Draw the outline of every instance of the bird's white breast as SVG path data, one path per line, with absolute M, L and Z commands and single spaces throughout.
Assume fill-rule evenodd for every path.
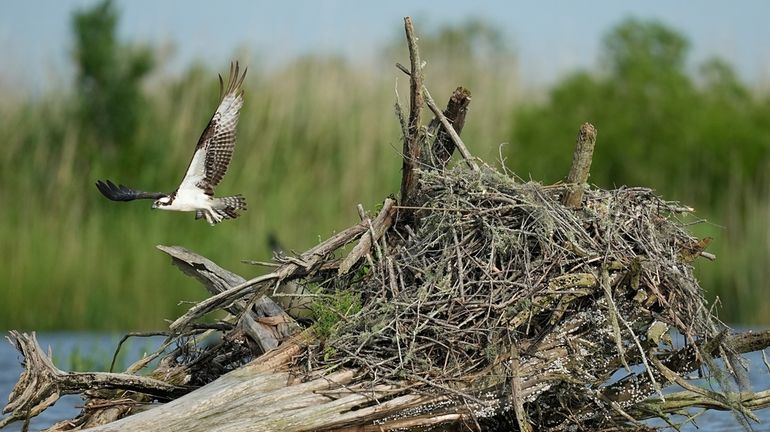
M 206 195 L 201 189 L 195 188 L 191 189 L 185 188 L 181 188 L 177 191 L 177 195 L 171 205 L 163 207 L 163 209 L 181 211 L 195 211 L 201 209 L 210 209 L 212 200 L 210 196 Z

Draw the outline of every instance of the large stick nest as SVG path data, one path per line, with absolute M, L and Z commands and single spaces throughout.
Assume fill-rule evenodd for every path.
M 361 293 L 360 302 L 346 301 L 338 312 L 342 317 L 321 346 L 315 346 L 301 362 L 317 369 L 346 365 L 360 368 L 373 383 L 412 382 L 427 392 L 449 393 L 461 399 L 479 400 L 488 391 L 523 375 L 522 369 L 545 351 L 563 343 L 566 357 L 556 357 L 544 372 L 565 378 L 553 398 L 569 394 L 569 401 L 557 401 L 568 410 L 536 425 L 554 425 L 585 403 L 611 411 L 610 393 L 599 394 L 611 375 L 625 364 L 641 364 L 650 369 L 637 376 L 663 377 L 647 360 L 648 349 L 656 347 L 671 325 L 692 342 L 716 337 L 721 326 L 710 314 L 690 264 L 702 252 L 704 244 L 687 232 L 681 214 L 691 209 L 660 198 L 646 188 L 588 189 L 579 210 L 561 205 L 566 186 L 521 181 L 484 166 L 479 172 L 460 167 L 445 171 L 422 171 L 417 228 L 390 232 L 368 262 L 363 262 L 347 276 L 322 276 L 308 280 L 335 302 L 346 293 Z M 526 382 L 519 395 L 527 403 L 559 381 L 543 379 L 541 383 Z M 626 392 L 624 406 L 645 398 L 657 388 L 654 378 L 644 390 Z

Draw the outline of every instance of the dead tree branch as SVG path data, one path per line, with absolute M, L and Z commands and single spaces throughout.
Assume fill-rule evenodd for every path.
M 170 329 L 177 332 L 181 331 L 193 321 L 223 306 L 249 295 L 264 294 L 272 287 L 268 282 L 280 281 L 291 277 L 295 277 L 307 274 L 323 261 L 326 256 L 332 252 L 354 240 L 368 229 L 367 225 L 362 222 L 340 232 L 302 254 L 299 259 L 302 264 L 294 262 L 286 264 L 272 272 L 249 280 L 198 303 L 171 324 Z
M 428 106 L 444 127 L 468 166 L 474 171 L 479 171 L 479 167 L 473 159 L 469 151 L 460 137 L 450 122 L 444 115 L 431 96 L 427 89 L 424 86 L 423 90 L 426 102 Z
M 428 106 L 434 114 L 440 123 L 444 126 L 444 130 L 446 131 L 461 154 L 468 167 L 475 171 L 479 171 L 479 168 L 469 151 L 457 132 L 454 128 L 451 123 L 441 111 L 434 101 L 427 88 L 423 85 L 422 90 L 423 96 Z M 396 67 L 407 75 L 411 77 L 411 72 L 399 63 L 396 63 Z
M 239 317 L 237 326 L 255 342 L 262 353 L 278 346 L 280 342 L 295 332 L 299 328 L 292 317 L 287 314 L 281 307 L 268 297 L 263 295 L 251 304 L 251 310 L 244 298 L 227 305 L 224 309 L 234 316 Z M 221 267 L 209 260 L 183 247 L 158 245 L 157 248 L 171 256 L 173 264 L 186 274 L 199 280 L 212 295 L 217 295 L 244 283 L 244 278 Z M 263 318 L 274 317 L 275 324 L 268 324 Z M 276 322 L 276 317 L 281 319 Z

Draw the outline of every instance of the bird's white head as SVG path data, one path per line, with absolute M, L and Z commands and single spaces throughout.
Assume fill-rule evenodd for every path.
M 162 207 L 170 205 L 173 200 L 172 197 L 168 196 L 164 196 L 154 201 L 152 208 L 155 209 L 162 208 Z

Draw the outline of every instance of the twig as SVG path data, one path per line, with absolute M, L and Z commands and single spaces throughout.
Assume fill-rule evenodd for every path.
M 386 199 L 380 212 L 372 223 L 372 229 L 364 233 L 361 237 L 358 243 L 345 258 L 340 265 L 338 270 L 338 274 L 342 275 L 347 273 L 360 259 L 363 256 L 368 253 L 374 243 L 378 241 L 383 236 L 386 231 L 393 223 L 395 211 L 394 207 L 395 201 L 391 199 Z
M 113 372 L 116 361 L 123 343 L 127 341 L 131 337 L 145 337 L 164 336 L 169 337 L 169 332 L 131 332 L 124 335 L 119 342 L 113 355 L 109 370 L 109 372 Z

